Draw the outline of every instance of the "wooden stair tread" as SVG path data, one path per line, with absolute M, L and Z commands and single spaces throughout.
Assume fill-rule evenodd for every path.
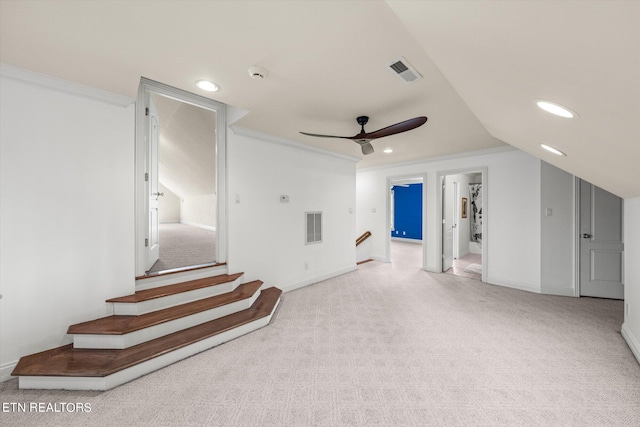
M 249 298 L 262 286 L 263 282 L 258 280 L 240 285 L 232 292 L 219 295 L 140 315 L 114 315 L 73 325 L 68 328 L 67 334 L 121 335 L 129 333 L 197 313 Z
M 226 283 L 233 281 L 240 277 L 244 273 L 236 273 L 238 274 L 228 275 L 226 274 L 174 284 L 138 291 L 131 295 L 109 299 L 105 302 L 118 303 L 137 303 L 176 294 Z
M 90 349 L 74 349 L 71 344 L 21 358 L 11 375 L 16 376 L 55 376 L 78 377 L 104 377 L 146 361 L 259 319 L 269 315 L 277 302 L 282 290 L 275 288 L 269 288 L 262 291 L 260 295 L 250 308 L 177 332 L 122 350 Z

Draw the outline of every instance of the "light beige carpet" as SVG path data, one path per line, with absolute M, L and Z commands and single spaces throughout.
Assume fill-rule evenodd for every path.
M 215 262 L 215 232 L 197 227 L 184 224 L 174 223 L 159 224 L 159 237 L 160 243 L 159 260 L 154 264 L 149 272 L 155 272 Z
M 90 402 L 90 414 L 44 413 L 0 413 L 0 424 L 10 426 L 367 426 L 558 426 L 639 426 L 640 416 L 640 367 L 620 335 L 624 307 L 621 301 L 546 296 L 483 284 L 478 281 L 446 274 L 432 274 L 402 265 L 372 262 L 361 265 L 358 271 L 287 293 L 269 326 L 107 392 L 87 392 L 18 390 L 16 379 L 0 385 L 1 402 Z

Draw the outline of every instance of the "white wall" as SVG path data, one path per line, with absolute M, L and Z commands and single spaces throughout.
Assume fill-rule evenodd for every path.
M 632 199 L 625 199 L 624 204 L 624 226 L 625 256 L 624 260 L 625 264 L 625 308 L 624 323 L 622 327 L 622 334 L 640 364 L 640 263 L 638 262 L 640 259 L 640 198 L 634 198 Z
M 483 184 L 484 189 L 483 196 L 487 206 L 483 219 L 487 224 L 488 232 L 484 239 L 487 249 L 487 282 L 536 292 L 540 292 L 540 161 L 526 153 L 513 149 L 495 149 L 471 154 L 467 157 L 451 157 L 404 165 L 358 170 L 356 179 L 357 197 L 357 232 L 360 233 L 368 229 L 372 231 L 373 246 L 372 255 L 375 259 L 388 260 L 386 241 L 387 228 L 386 181 L 387 177 L 427 174 L 426 187 L 426 240 L 425 269 L 438 272 L 439 243 L 436 231 L 438 226 L 437 199 L 441 193 L 436 177 L 438 172 L 459 173 L 463 170 L 480 170 L 483 166 L 488 168 L 487 179 Z
M 215 215 L 216 211 L 216 197 L 213 193 L 208 195 L 202 195 L 182 196 L 180 207 L 180 221 L 181 223 L 195 226 L 207 229 L 215 230 L 216 226 L 216 219 Z
M 541 289 L 543 293 L 568 296 L 577 296 L 575 278 L 575 177 L 568 173 L 554 166 L 542 161 L 541 166 Z M 550 210 L 549 215 L 546 210 Z
M 159 184 L 159 192 L 164 193 L 159 199 L 159 219 L 160 223 L 176 223 L 180 222 L 180 198 L 168 188 L 161 184 Z
M 107 315 L 106 299 L 134 292 L 134 200 L 132 179 L 134 167 L 134 115 L 133 100 L 2 65 L 0 81 L 0 294 L 0 379 L 7 379 L 19 357 L 69 343 L 66 331 L 69 325 Z
M 229 252 L 228 265 L 231 272 L 244 271 L 247 280 L 261 279 L 269 286 L 276 286 L 286 291 L 355 269 L 356 260 L 355 243 L 355 214 L 349 212 L 355 209 L 355 162 L 290 145 L 281 140 L 240 129 L 228 131 L 229 210 Z M 323 243 L 305 245 L 305 215 L 306 211 L 323 211 Z M 289 203 L 280 203 L 280 195 L 289 195 Z

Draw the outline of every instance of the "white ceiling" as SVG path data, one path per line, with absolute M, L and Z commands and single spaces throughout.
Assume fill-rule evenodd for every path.
M 363 159 L 358 168 L 502 146 L 504 141 L 624 197 L 640 196 L 640 174 L 636 165 L 640 155 L 640 81 L 640 2 L 592 1 L 573 2 L 411 1 L 154 1 L 117 2 L 111 1 L 0 1 L 0 62 L 135 97 L 140 75 L 203 95 L 193 84 L 196 79 L 209 78 L 222 87 L 212 98 L 250 111 L 237 125 Z M 430 117 L 426 125 L 413 131 L 372 142 L 377 153 L 365 157 L 351 141 L 301 136 L 298 131 L 350 136 L 360 131 L 354 119 L 359 115 L 369 115 L 368 132 L 421 114 Z M 384 67 L 399 56 L 404 56 L 425 78 L 413 84 L 404 84 Z M 563 120 L 537 110 L 532 100 L 541 97 L 565 104 L 580 114 L 579 119 Z M 270 70 L 267 80 L 251 80 L 246 69 L 255 64 Z M 569 154 L 563 158 L 552 157 L 539 150 L 540 142 L 556 146 Z M 390 156 L 381 152 L 387 146 L 395 150 Z

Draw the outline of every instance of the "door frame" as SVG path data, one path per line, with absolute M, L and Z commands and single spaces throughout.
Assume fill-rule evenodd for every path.
M 482 214 L 482 282 L 487 282 L 488 258 L 488 249 L 489 237 L 488 232 L 489 224 L 489 220 L 488 173 L 488 166 L 481 167 L 471 167 L 467 168 L 437 171 L 436 176 L 436 221 L 437 227 L 435 227 L 436 237 L 436 248 L 438 255 L 436 258 L 436 272 L 442 272 L 442 253 L 443 255 L 442 234 L 443 206 L 442 205 L 443 195 L 442 180 L 444 176 L 451 175 L 475 173 L 481 173 L 482 179 Z
M 185 91 L 141 76 L 136 102 L 135 115 L 134 190 L 135 208 L 135 277 L 145 276 L 145 261 L 146 257 L 144 241 L 147 237 L 148 221 L 148 201 L 145 182 L 147 147 L 145 140 L 146 128 L 145 101 L 147 94 L 153 92 L 188 104 L 214 111 L 216 115 L 216 223 L 216 263 L 226 263 L 227 255 L 227 206 L 226 133 L 226 105 L 212 99 Z
M 386 177 L 386 206 L 384 219 L 386 232 L 385 241 L 385 262 L 392 262 L 391 257 L 391 232 L 390 228 L 391 210 L 391 190 L 394 181 L 397 181 L 413 179 L 422 179 L 422 240 L 421 244 L 422 248 L 422 269 L 426 269 L 426 247 L 427 239 L 425 238 L 426 228 L 426 222 L 427 180 L 427 173 L 415 173 L 413 174 L 408 174 L 389 176 Z

